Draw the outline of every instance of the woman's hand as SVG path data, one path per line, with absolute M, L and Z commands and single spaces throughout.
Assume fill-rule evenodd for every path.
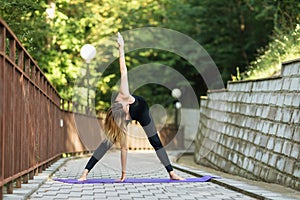
M 118 38 L 117 36 L 117 40 L 119 47 L 119 48 L 123 48 L 124 46 L 124 40 L 121 34 L 118 32 L 117 34 Z
M 87 176 L 89 171 L 86 169 L 85 169 L 83 173 L 79 179 L 77 180 L 80 181 L 86 181 L 87 180 Z

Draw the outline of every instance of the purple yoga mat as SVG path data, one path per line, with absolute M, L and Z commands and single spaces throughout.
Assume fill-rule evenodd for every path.
M 216 177 L 210 176 L 202 176 L 204 177 L 196 178 L 187 178 L 184 180 L 173 180 L 166 178 L 128 178 L 123 182 L 116 181 L 115 179 L 106 178 L 96 179 L 88 179 L 85 181 L 79 181 L 76 179 L 67 179 L 57 178 L 53 179 L 53 180 L 65 183 L 74 184 L 86 184 L 105 183 L 167 183 L 186 182 L 206 182 L 213 178 L 217 178 Z

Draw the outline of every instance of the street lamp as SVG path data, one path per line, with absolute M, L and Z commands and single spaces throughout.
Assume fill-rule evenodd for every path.
M 90 74 L 89 69 L 89 65 L 90 61 L 94 58 L 96 54 L 96 50 L 94 46 L 90 44 L 86 44 L 84 45 L 83 45 L 80 51 L 80 54 L 81 56 L 85 61 L 87 65 L 87 69 L 86 73 L 87 79 L 87 109 L 89 109 L 89 87 L 90 89 L 89 82 L 89 76 Z
M 178 99 L 179 98 L 181 97 L 182 93 L 180 89 L 176 88 L 175 87 L 172 91 L 172 95 L 173 97 Z
M 178 127 L 178 111 L 181 107 L 182 106 L 181 103 L 182 102 L 176 101 L 175 106 L 175 125 L 177 129 Z M 172 91 L 172 96 L 175 98 L 179 99 L 181 97 L 182 93 L 180 89 L 176 88 L 175 87 Z

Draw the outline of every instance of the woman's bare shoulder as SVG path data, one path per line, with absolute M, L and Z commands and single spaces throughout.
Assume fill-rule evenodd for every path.
M 135 97 L 131 95 L 130 96 L 128 100 L 130 104 L 134 103 L 135 101 Z
M 133 103 L 135 100 L 134 96 L 130 95 L 124 95 L 120 93 L 119 93 L 116 98 L 115 101 L 122 102 L 126 102 Z

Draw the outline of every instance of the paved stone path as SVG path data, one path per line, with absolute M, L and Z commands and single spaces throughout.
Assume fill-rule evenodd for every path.
M 87 157 L 77 156 L 79 157 L 63 158 L 57 161 L 44 171 L 36 176 L 26 184 L 22 184 L 22 188 L 14 188 L 14 194 L 6 194 L 4 190 L 3 200 L 18 200 L 37 199 L 41 200 L 62 199 L 96 199 L 115 199 L 119 200 L 126 199 L 134 200 L 139 199 L 163 200 L 164 199 L 188 199 L 186 200 L 195 199 L 232 200 L 239 199 L 248 200 L 257 198 L 257 199 L 280 200 L 296 200 L 299 198 L 290 197 L 280 193 L 272 192 L 263 188 L 240 181 L 222 177 L 207 182 L 189 183 L 185 182 L 179 183 L 125 183 L 103 184 L 70 184 L 54 181 L 53 178 L 68 178 L 77 179 L 80 175 L 89 158 Z M 154 152 L 128 152 L 127 178 L 168 178 L 168 174 L 157 158 Z M 120 152 L 114 149 L 107 153 L 101 161 L 91 171 L 88 178 L 119 178 L 121 169 L 120 164 Z M 176 172 L 183 177 L 196 177 L 208 175 L 215 176 L 215 175 L 196 169 L 194 169 L 173 163 Z M 170 158 L 176 158 L 180 152 L 169 152 Z
M 66 184 L 49 179 L 42 185 L 28 199 L 43 199 L 47 200 L 54 199 L 95 199 L 124 200 L 128 199 L 132 200 L 143 199 L 155 200 L 172 199 L 176 200 L 189 199 L 197 199 L 244 200 L 255 199 L 245 195 L 231 190 L 211 182 L 186 183 L 126 183 L 104 184 Z M 168 174 L 160 163 L 154 152 L 128 152 L 127 177 L 134 178 L 167 178 Z M 88 178 L 119 178 L 121 169 L 120 160 L 120 152 L 116 150 L 108 152 L 89 174 Z M 52 178 L 79 178 L 84 167 L 88 160 L 85 156 L 84 158 L 72 159 L 68 161 L 56 172 Z M 176 170 L 175 170 L 181 177 L 193 177 L 192 175 Z

